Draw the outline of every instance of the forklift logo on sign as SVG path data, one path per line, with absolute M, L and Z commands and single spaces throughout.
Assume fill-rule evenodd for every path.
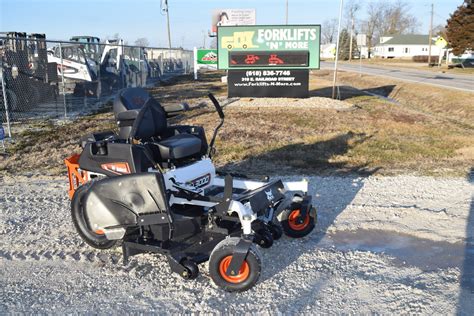
M 254 45 L 253 45 L 252 41 L 253 35 L 254 37 L 255 32 L 234 32 L 233 36 L 222 37 L 221 46 L 223 48 L 228 48 L 226 49 L 231 50 L 234 48 L 240 48 L 245 49 L 250 48 L 254 48 L 259 47 Z

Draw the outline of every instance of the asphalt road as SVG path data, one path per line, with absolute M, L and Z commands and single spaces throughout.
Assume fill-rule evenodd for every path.
M 361 72 L 364 74 L 387 77 L 400 80 L 425 84 L 464 91 L 470 92 L 474 92 L 474 75 L 468 75 L 450 74 L 403 68 L 396 69 L 391 67 L 387 67 L 370 65 L 370 66 L 362 64 Z M 360 72 L 359 64 L 353 63 L 355 64 L 339 64 L 338 69 L 351 72 Z M 334 69 L 334 62 L 321 62 L 321 69 Z

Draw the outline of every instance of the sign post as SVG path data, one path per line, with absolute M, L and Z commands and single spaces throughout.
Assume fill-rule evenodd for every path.
M 194 67 L 193 65 L 194 73 L 194 80 L 197 80 L 198 78 L 197 74 L 198 70 L 197 55 L 197 49 L 195 46 L 193 50 L 194 58 L 193 57 L 194 61 Z
M 11 140 L 11 129 L 10 122 L 9 109 L 8 100 L 7 93 L 8 95 L 4 78 L 3 65 L 0 65 L 0 75 L 1 85 L 3 92 L 3 99 L 5 110 L 6 120 L 8 131 L 8 135 Z M 2 129 L 3 131 L 3 126 Z
M 240 97 L 245 96 L 252 97 L 308 97 L 309 69 L 320 69 L 320 25 L 256 25 L 254 26 L 221 26 L 217 28 L 218 62 L 218 69 L 228 70 L 228 91 L 229 97 Z
M 436 39 L 435 44 L 440 50 L 438 62 L 438 67 L 441 67 L 442 60 L 441 62 L 442 57 L 444 54 L 444 50 L 446 47 L 448 43 L 447 42 L 443 37 L 440 36 Z
M 360 61 L 359 66 L 359 73 L 361 78 L 362 76 L 362 47 L 365 46 L 366 46 L 366 34 L 358 34 L 356 38 L 357 42 L 358 43 L 360 48 L 359 53 L 359 57 Z

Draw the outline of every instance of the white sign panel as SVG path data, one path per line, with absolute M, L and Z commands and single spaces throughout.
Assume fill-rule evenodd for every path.
M 213 10 L 212 15 L 212 32 L 215 33 L 217 32 L 217 26 L 224 26 L 247 25 L 256 25 L 256 9 L 216 9 L 218 10 Z
M 366 34 L 357 34 L 356 41 L 357 41 L 357 45 L 360 46 L 366 46 L 367 38 Z

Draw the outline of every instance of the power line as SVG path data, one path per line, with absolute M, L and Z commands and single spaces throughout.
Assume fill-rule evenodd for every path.
M 430 67 L 431 63 L 431 54 L 432 40 L 433 22 L 434 9 L 434 5 L 432 2 L 431 7 L 431 17 L 430 22 L 429 39 L 429 43 L 428 60 L 428 67 Z

